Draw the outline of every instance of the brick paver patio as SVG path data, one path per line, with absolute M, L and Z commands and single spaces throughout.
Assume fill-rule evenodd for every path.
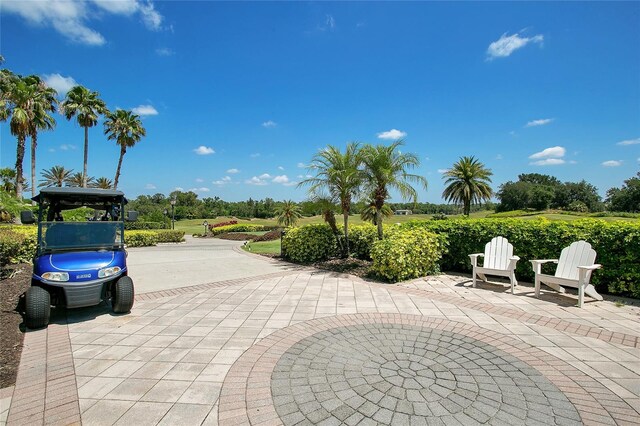
M 114 316 L 105 306 L 68 312 L 47 329 L 27 332 L 21 364 L 7 419 L 9 424 L 178 424 L 292 424 L 321 421 L 325 424 L 406 424 L 468 422 L 547 424 L 551 423 L 640 424 L 640 332 L 638 307 L 616 306 L 611 302 L 594 302 L 579 310 L 571 296 L 546 295 L 539 300 L 532 297 L 532 287 L 519 286 L 514 296 L 501 286 L 483 284 L 473 290 L 467 277 L 443 275 L 392 286 L 365 282 L 357 278 L 303 269 L 140 296 L 130 315 Z

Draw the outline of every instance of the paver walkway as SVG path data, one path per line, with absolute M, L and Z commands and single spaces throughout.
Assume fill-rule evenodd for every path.
M 639 308 L 605 302 L 587 303 L 583 310 L 571 306 L 570 296 L 533 298 L 531 287 L 519 286 L 514 296 L 502 287 L 484 283 L 473 290 L 467 277 L 443 275 L 392 286 L 365 282 L 357 278 L 318 271 L 294 268 L 265 275 L 143 295 L 129 315 L 114 316 L 105 306 L 68 312 L 47 329 L 28 332 L 8 420 L 9 424 L 82 423 L 87 425 L 116 424 L 437 424 L 550 424 L 640 424 L 640 372 Z

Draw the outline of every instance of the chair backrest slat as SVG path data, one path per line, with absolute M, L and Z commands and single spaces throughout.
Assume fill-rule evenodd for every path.
M 499 236 L 492 239 L 490 242 L 485 245 L 485 249 L 483 267 L 494 269 L 506 270 L 509 264 L 509 260 L 513 255 L 513 246 L 503 236 Z
M 578 266 L 591 266 L 595 263 L 596 253 L 588 242 L 580 240 L 563 249 L 560 256 L 556 270 L 555 276 L 561 278 L 576 280 L 579 278 Z

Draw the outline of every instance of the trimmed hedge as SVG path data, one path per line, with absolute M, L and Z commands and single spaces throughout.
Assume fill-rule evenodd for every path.
M 396 230 L 388 233 L 385 238 L 374 243 L 371 250 L 371 257 L 373 261 L 372 271 L 379 276 L 392 282 L 396 282 L 428 275 L 439 272 L 439 263 L 445 249 L 443 238 L 425 229 L 415 228 L 416 229 Z
M 514 219 L 454 219 L 445 221 L 411 221 L 400 226 L 405 229 L 425 229 L 446 236 L 449 251 L 442 257 L 441 270 L 471 272 L 471 267 L 468 254 L 484 252 L 484 245 L 494 237 L 500 235 L 508 239 L 514 247 L 514 253 L 522 259 L 517 264 L 516 275 L 521 280 L 533 282 L 534 276 L 530 260 L 558 258 L 562 249 L 575 241 L 584 240 L 590 243 L 597 253 L 596 262 L 603 265 L 602 269 L 594 272 L 591 281 L 599 292 L 640 298 L 640 222 L 607 222 L 595 219 L 583 219 L 572 222 L 554 221 L 543 219 L 528 220 Z
M 159 243 L 178 243 L 184 241 L 184 231 L 160 230 L 137 230 L 135 231 L 125 231 L 125 240 L 127 247 L 133 247 L 154 246 Z
M 349 226 L 349 244 L 351 255 L 359 259 L 366 260 L 371 260 L 371 250 L 373 245 L 378 239 L 376 226 L 368 224 Z
M 214 235 L 230 232 L 245 232 L 268 231 L 273 227 L 267 227 L 263 225 L 247 224 L 236 224 L 230 225 L 222 226 L 210 229 L 210 232 Z
M 15 229 L 4 228 L 0 229 L 0 268 L 10 264 L 27 263 L 31 262 L 35 253 L 37 242 L 37 229 L 32 227 L 34 229 L 20 229 L 27 227 L 14 226 Z
M 167 229 L 169 228 L 169 224 L 161 222 L 152 222 L 136 221 L 134 222 L 125 222 L 125 230 L 154 230 Z
M 134 231 L 125 232 L 125 242 L 128 247 L 134 247 L 155 246 L 158 242 L 158 234 L 156 231 L 146 230 L 138 230 Z
M 325 260 L 336 255 L 338 250 L 336 242 L 336 238 L 329 226 L 325 224 L 313 224 L 300 227 L 288 229 L 282 236 L 282 250 L 284 257 L 296 262 L 303 263 L 308 263 Z

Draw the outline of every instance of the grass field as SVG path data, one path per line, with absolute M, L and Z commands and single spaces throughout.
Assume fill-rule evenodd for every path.
M 275 254 L 279 255 L 281 251 L 281 241 L 279 240 L 256 242 L 249 242 L 242 248 L 246 251 L 258 254 Z
M 537 219 L 543 217 L 549 220 L 558 221 L 572 221 L 587 218 L 590 216 L 574 214 L 563 214 L 552 212 L 542 212 L 534 214 L 528 214 L 515 217 L 528 220 Z M 205 219 L 194 219 L 192 220 L 183 220 L 175 222 L 175 229 L 183 231 L 189 235 L 196 233 L 202 233 L 204 229 L 202 224 Z M 250 224 L 275 226 L 277 223 L 275 219 L 260 219 L 244 220 L 227 217 L 218 217 L 211 219 L 206 219 L 208 223 L 213 224 L 226 221 L 235 220 L 240 224 L 246 223 Z M 385 223 L 402 223 L 413 220 L 428 220 L 432 218 L 433 214 L 413 214 L 415 215 L 400 216 L 400 215 L 385 219 Z M 302 217 L 298 224 L 303 225 L 323 222 L 322 216 Z M 618 221 L 638 221 L 638 218 L 631 218 L 612 216 L 610 217 L 599 217 L 595 218 L 609 222 Z M 491 211 L 483 211 L 479 212 L 471 213 L 470 218 L 483 218 L 494 213 Z M 363 222 L 359 215 L 351 215 L 348 222 L 352 225 L 362 224 Z M 336 215 L 337 223 L 342 224 L 342 215 Z M 448 217 L 460 217 L 460 215 Z

